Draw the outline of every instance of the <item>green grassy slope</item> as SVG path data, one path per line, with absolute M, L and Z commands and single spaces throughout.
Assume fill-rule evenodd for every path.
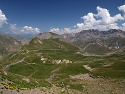
M 97 68 L 92 72 L 96 77 L 99 76 L 103 78 L 125 78 L 125 59 L 124 61 L 125 56 L 123 55 L 113 55 L 105 57 L 104 56 L 103 60 L 99 61 L 97 64 L 95 63 L 92 65 L 91 63 L 90 66 L 93 66 L 94 64 L 94 68 L 95 67 Z

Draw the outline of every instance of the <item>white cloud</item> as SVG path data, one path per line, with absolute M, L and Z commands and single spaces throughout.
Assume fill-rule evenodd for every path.
M 40 29 L 38 28 L 34 28 L 30 26 L 24 26 L 23 29 L 19 30 L 23 33 L 30 34 L 35 34 L 40 33 Z
M 51 32 L 58 34 L 62 34 L 66 32 L 65 31 L 61 29 L 57 28 L 51 28 L 50 31 Z
M 122 23 L 122 26 L 120 28 L 121 30 L 125 31 L 125 23 Z
M 60 36 L 63 32 L 58 28 L 51 28 L 49 32 L 54 32 L 52 33 L 60 34 Z
M 78 24 L 74 27 L 80 28 L 78 29 L 83 29 L 84 25 L 84 23 L 76 23 Z
M 80 18 L 84 19 L 84 24 L 89 25 L 95 24 L 96 20 L 94 17 L 94 14 L 92 13 L 88 13 L 88 14 Z
M 50 32 L 57 33 L 61 33 L 59 29 L 60 28 L 52 28 L 51 30 L 50 28 Z
M 75 31 L 73 29 L 69 28 L 60 29 L 58 28 L 51 28 L 49 32 L 54 32 L 52 33 L 61 34 L 59 35 L 66 33 L 73 33 Z
M 23 29 L 26 33 L 40 33 L 40 29 L 31 27 L 32 26 L 24 26 Z
M 16 33 L 20 32 L 19 31 L 19 29 L 16 24 L 10 24 L 10 27 L 9 27 L 11 31 L 11 32 Z
M 100 8 L 102 7 L 97 6 L 97 10 L 96 8 L 97 12 L 97 14 L 92 13 L 88 13 L 88 14 L 82 17 L 80 17 L 84 20 L 83 23 L 77 23 L 76 28 L 77 26 L 76 32 L 78 29 L 78 31 L 90 29 L 107 30 L 110 29 L 119 29 L 118 25 L 117 24 L 118 21 L 120 20 L 124 20 L 124 18 L 120 15 L 122 14 L 116 14 L 115 16 L 111 16 L 109 12 L 110 11 L 104 8 Z
M 125 14 L 125 5 L 120 6 L 118 8 L 119 10 L 124 12 Z
M 4 13 L 0 10 L 0 26 L 1 28 L 3 24 L 7 23 L 7 19 Z
M 124 13 L 124 18 L 125 16 L 125 5 L 121 5 L 123 6 L 119 6 L 118 9 Z
M 15 24 L 10 24 L 10 29 L 12 33 L 19 34 L 36 34 L 40 33 L 40 29 L 38 28 L 34 28 L 30 26 L 25 26 L 22 28 L 17 27 L 17 25 Z
M 103 30 L 106 31 L 104 30 L 115 29 L 119 29 L 119 26 L 118 28 L 117 23 L 113 23 L 113 24 L 102 25 L 98 25 L 93 29 L 97 29 L 101 31 Z
M 125 23 L 123 23 L 122 26 L 125 27 Z
M 109 10 L 105 9 L 106 8 L 102 8 L 98 6 L 97 7 L 97 12 L 99 13 L 94 15 L 99 18 L 100 17 L 101 18 L 99 22 L 101 23 L 99 24 L 106 24 L 104 25 L 109 24 L 111 24 L 117 22 L 119 20 L 124 20 L 124 18 L 120 15 L 122 14 L 118 14 L 112 17 L 110 15 Z

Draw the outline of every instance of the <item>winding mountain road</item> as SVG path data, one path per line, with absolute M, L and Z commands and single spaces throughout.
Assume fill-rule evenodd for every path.
M 14 63 L 12 63 L 8 65 L 7 65 L 2 69 L 5 74 L 6 74 L 5 70 L 9 68 L 10 66 L 15 65 L 19 63 L 23 62 L 26 57 L 23 58 L 23 59 Z

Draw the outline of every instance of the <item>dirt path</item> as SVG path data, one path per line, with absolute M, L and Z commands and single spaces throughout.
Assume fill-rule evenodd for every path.
M 2 70 L 3 71 L 5 75 L 7 75 L 6 68 L 7 70 L 10 66 L 15 65 L 19 63 L 23 62 L 26 57 L 23 58 L 23 59 L 14 63 L 9 64 L 5 66 Z
M 27 76 L 30 77 L 34 75 L 38 70 L 34 71 L 31 75 Z
M 81 74 L 73 76 L 70 76 L 71 79 L 84 80 L 93 80 L 95 79 L 91 77 L 89 73 L 85 73 L 87 74 Z
M 57 71 L 61 68 L 60 67 L 52 71 L 50 77 L 45 80 L 48 81 L 50 83 L 51 83 L 55 76 Z
M 90 43 L 84 47 L 83 51 L 84 53 L 87 48 L 88 47 L 91 45 L 94 45 L 96 43 Z

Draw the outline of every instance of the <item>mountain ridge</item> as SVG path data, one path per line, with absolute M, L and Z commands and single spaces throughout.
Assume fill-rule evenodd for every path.
M 6 34 L 2 33 L 0 33 L 0 46 L 1 44 L 0 49 L 0 54 L 1 58 L 2 56 L 15 51 L 20 47 L 22 46 L 20 45 L 22 45 L 20 41 Z
M 40 34 L 36 35 L 36 38 L 39 38 L 40 40 L 49 39 L 56 39 L 57 38 L 62 41 L 66 41 L 65 38 L 64 38 L 61 36 L 55 33 L 51 32 L 44 32 L 42 33 L 38 33 Z
M 81 48 L 83 53 L 86 54 L 91 54 L 89 55 L 93 54 L 97 55 L 106 54 L 109 52 L 113 52 L 120 49 L 121 48 L 125 45 L 125 32 L 119 29 L 118 30 L 114 29 L 111 29 L 107 31 L 102 31 L 91 29 L 93 30 L 84 30 L 80 32 L 73 34 L 69 35 L 71 34 L 64 35 L 64 37 L 72 43 L 76 45 L 80 48 Z

